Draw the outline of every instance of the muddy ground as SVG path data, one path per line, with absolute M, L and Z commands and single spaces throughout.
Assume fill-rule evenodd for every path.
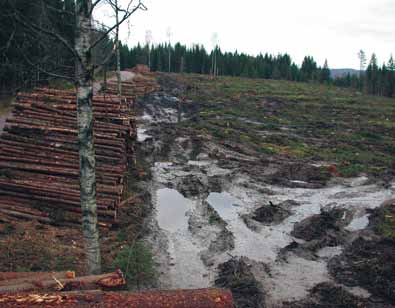
M 204 103 L 191 100 L 183 95 L 188 86 L 179 82 L 172 75 L 160 75 L 158 79 L 163 89 L 139 100 L 138 141 L 138 159 L 144 167 L 144 175 L 137 185 L 140 190 L 150 194 L 153 211 L 146 221 L 145 240 L 154 251 L 159 288 L 195 288 L 215 286 L 231 288 L 238 307 L 391 307 L 390 303 L 394 301 L 394 243 L 391 236 L 380 231 L 381 217 L 377 212 L 383 202 L 394 197 L 395 187 L 394 182 L 384 184 L 364 174 L 351 178 L 340 178 L 330 167 L 332 162 L 300 161 L 289 158 L 273 159 L 270 155 L 258 156 L 232 141 L 215 139 L 210 133 L 197 133 L 192 124 L 199 120 L 199 106 Z

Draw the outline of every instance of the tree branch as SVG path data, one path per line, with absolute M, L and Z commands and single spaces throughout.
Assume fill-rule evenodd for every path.
M 92 5 L 90 12 L 91 15 L 94 9 L 102 0 L 97 0 L 93 2 Z
M 135 1 L 131 0 L 126 9 L 122 9 L 114 4 L 111 0 L 107 0 L 110 5 L 114 7 L 120 12 L 124 12 L 124 16 L 120 19 L 118 23 L 116 23 L 108 29 L 97 39 L 91 44 L 90 49 L 92 49 L 104 39 L 110 33 L 118 26 L 122 24 L 125 21 L 134 13 L 138 10 L 147 10 L 147 9 L 141 0 L 139 0 L 138 4 L 134 7 L 130 8 L 132 3 Z
M 7 51 L 10 47 L 11 46 L 11 42 L 13 41 L 16 31 L 16 28 L 14 24 L 14 28 L 13 31 L 10 36 L 6 44 L 5 43 L 5 47 L 1 48 L 0 50 L 3 50 L 4 48 L 4 52 L 8 52 Z
M 63 79 L 70 80 L 74 82 L 76 80 L 72 77 L 66 76 L 67 75 L 62 75 L 50 72 L 47 71 L 43 69 L 38 65 L 33 63 L 22 51 L 24 49 L 20 48 L 19 48 L 21 52 L 20 52 L 26 62 L 32 67 L 38 70 L 43 73 L 48 74 L 46 75 L 50 76 Z M 19 45 L 18 47 L 20 47 Z
M 116 45 L 114 44 L 113 43 L 113 47 L 110 53 L 109 54 L 99 66 L 98 64 L 96 68 L 95 66 L 95 73 L 97 74 L 101 72 L 104 66 L 105 65 L 109 62 L 114 55 L 116 49 Z

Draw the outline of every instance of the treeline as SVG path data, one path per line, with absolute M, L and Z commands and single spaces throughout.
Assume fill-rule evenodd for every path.
M 348 74 L 342 77 L 334 79 L 333 82 L 336 86 L 346 87 L 350 87 L 358 89 L 368 94 L 373 95 L 377 95 L 391 97 L 395 97 L 395 63 L 393 57 L 391 56 L 388 62 L 383 64 L 379 67 L 377 58 L 375 54 L 372 54 L 372 56 L 367 67 L 365 71 L 361 71 L 359 75 L 354 75 Z
M 24 0 L 0 0 L 0 92 L 9 93 L 22 88 L 28 88 L 46 84 L 53 79 L 72 78 L 75 72 L 73 55 L 59 40 L 56 35 L 62 36 L 70 45 L 74 45 L 75 25 L 75 0 L 42 0 L 38 1 Z M 108 38 L 95 48 L 94 61 L 99 64 L 112 49 L 112 42 Z M 43 33 L 32 26 L 31 20 L 36 25 L 48 32 Z M 99 35 L 103 30 L 97 28 L 94 35 Z
M 129 67 L 139 63 L 149 64 L 152 71 L 162 71 L 208 74 L 249 77 L 255 78 L 278 79 L 282 79 L 296 81 L 310 81 L 329 82 L 330 78 L 330 72 L 327 62 L 320 68 L 312 57 L 306 56 L 300 68 L 294 63 L 288 54 L 282 54 L 275 56 L 268 54 L 261 54 L 255 57 L 244 53 L 233 52 L 223 52 L 219 47 L 214 50 L 209 52 L 201 45 L 194 45 L 189 48 L 177 42 L 175 45 L 163 44 L 159 44 L 151 47 L 138 45 L 129 49 L 126 45 L 121 45 L 121 67 Z M 169 63 L 169 51 L 170 53 L 170 66 Z
M 374 54 L 365 72 L 358 75 L 348 74 L 342 77 L 332 78 L 327 60 L 320 67 L 311 55 L 305 57 L 300 67 L 294 63 L 288 54 L 271 55 L 266 53 L 255 56 L 237 52 L 223 52 L 219 47 L 209 52 L 201 45 L 194 45 L 190 48 L 177 42 L 175 45 L 163 44 L 148 47 L 139 44 L 131 48 L 125 45 L 121 45 L 121 68 L 128 68 L 140 63 L 149 65 L 152 71 L 160 71 L 224 75 L 257 78 L 290 80 L 292 81 L 326 83 L 344 87 L 352 87 L 374 95 L 394 96 L 395 80 L 395 68 L 392 56 L 388 63 L 378 67 L 377 59 Z

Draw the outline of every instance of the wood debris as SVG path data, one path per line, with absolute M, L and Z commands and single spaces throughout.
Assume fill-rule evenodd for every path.
M 196 290 L 149 291 L 137 293 L 121 292 L 71 292 L 48 294 L 8 294 L 0 295 L 0 306 L 8 308 L 17 307 L 41 307 L 45 304 L 45 307 L 60 307 L 64 308 L 79 307 L 102 307 L 133 308 L 163 308 L 167 307 L 178 308 L 233 308 L 234 306 L 231 291 L 219 289 L 199 289 Z
M 7 284 L 1 285 L 0 288 L 0 299 L 2 294 L 18 293 L 27 292 L 47 292 L 93 290 L 101 289 L 103 290 L 118 289 L 126 284 L 124 277 L 121 271 L 119 270 L 115 272 L 106 274 L 77 277 L 67 278 L 69 277 L 64 277 L 63 273 L 54 273 L 48 277 L 46 273 L 32 273 L 32 275 L 26 278 L 13 279 L 7 280 Z

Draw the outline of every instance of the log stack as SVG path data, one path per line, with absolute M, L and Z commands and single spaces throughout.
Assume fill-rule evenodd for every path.
M 153 75 L 147 73 L 143 75 L 138 73 L 132 80 L 124 81 L 122 83 L 122 95 L 129 99 L 134 99 L 141 96 L 144 96 L 159 89 L 159 85 Z M 105 92 L 112 95 L 117 95 L 118 91 L 117 81 L 112 79 L 107 82 L 105 89 Z
M 7 121 L 0 139 L 0 214 L 19 218 L 34 219 L 49 223 L 79 223 L 81 218 L 79 179 L 79 153 L 76 111 L 76 92 L 40 88 L 31 93 L 19 93 L 11 116 Z M 94 137 L 96 156 L 97 198 L 99 225 L 110 226 L 117 223 L 117 208 L 120 203 L 123 192 L 123 183 L 128 167 L 128 161 L 133 153 L 132 141 L 136 134 L 131 103 L 113 96 L 95 96 L 93 100 L 94 118 Z

